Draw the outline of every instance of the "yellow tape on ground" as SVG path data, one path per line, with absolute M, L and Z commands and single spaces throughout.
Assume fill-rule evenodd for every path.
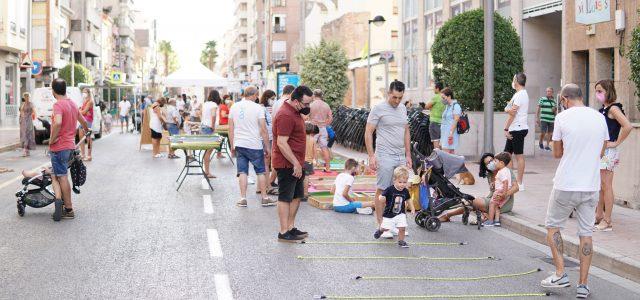
M 449 299 L 472 298 L 508 298 L 531 297 L 535 297 L 550 296 L 552 293 L 510 293 L 506 294 L 479 294 L 457 295 L 423 295 L 395 296 L 391 295 L 387 296 L 335 296 L 331 295 L 323 296 L 314 296 L 314 299 L 383 299 Z
M 484 280 L 505 278 L 518 277 L 527 275 L 535 273 L 542 270 L 539 268 L 528 271 L 519 273 L 505 274 L 492 275 L 476 277 L 435 277 L 413 276 L 358 276 L 354 279 L 361 280 L 415 280 L 438 281 L 477 281 Z
M 300 244 L 323 245 L 397 245 L 397 242 L 372 241 L 353 241 L 349 242 L 339 241 L 305 241 Z M 467 245 L 469 242 L 412 242 L 410 246 L 456 246 Z
M 384 259 L 393 260 L 421 260 L 444 261 L 469 261 L 492 260 L 499 260 L 499 258 L 491 257 L 492 256 L 486 257 L 426 257 L 422 256 L 420 257 L 398 256 L 297 256 L 297 259 L 304 260 L 386 260 Z

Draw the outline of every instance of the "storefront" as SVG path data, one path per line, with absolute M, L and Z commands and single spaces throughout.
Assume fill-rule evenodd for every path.
M 18 112 L 18 108 L 20 103 L 19 88 L 19 59 L 17 54 L 0 50 L 0 95 L 1 99 L 0 106 L 0 123 L 4 123 L 8 121 L 13 122 L 17 120 Z

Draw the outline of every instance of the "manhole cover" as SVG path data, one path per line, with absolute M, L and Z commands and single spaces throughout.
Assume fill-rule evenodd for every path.
M 570 268 L 579 267 L 579 264 L 575 262 L 568 260 L 565 257 L 564 262 L 566 268 Z M 551 265 L 554 265 L 553 260 L 551 257 L 540 257 L 539 259 Z

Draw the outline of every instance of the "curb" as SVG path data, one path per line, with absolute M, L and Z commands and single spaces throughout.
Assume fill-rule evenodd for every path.
M 14 142 L 16 143 L 8 144 L 0 146 L 0 153 L 2 153 L 12 151 L 20 147 L 20 142 Z
M 592 260 L 592 265 L 598 267 L 607 271 L 636 282 L 640 282 L 640 261 L 614 253 L 608 250 L 594 245 L 594 254 Z M 502 215 L 503 219 L 502 223 L 502 227 L 543 245 L 547 245 L 546 238 L 546 230 L 542 227 L 519 218 L 512 213 Z M 579 260 L 578 252 L 579 248 L 579 239 L 574 236 L 568 236 L 566 233 L 563 237 L 565 250 L 565 255 Z

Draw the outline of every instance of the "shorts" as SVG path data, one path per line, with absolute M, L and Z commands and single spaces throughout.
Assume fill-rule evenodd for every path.
M 304 197 L 304 174 L 299 178 L 293 177 L 293 168 L 279 168 L 276 169 L 278 185 L 278 201 L 291 203 L 294 199 L 300 199 Z
M 162 137 L 162 133 L 154 131 L 153 129 L 150 129 L 151 133 L 151 138 L 154 139 L 161 139 Z
M 170 135 L 178 135 L 179 133 L 179 128 L 177 124 L 169 123 L 167 123 L 167 129 Z
M 596 206 L 599 200 L 599 191 L 591 192 L 561 191 L 553 189 L 551 193 L 548 206 L 547 215 L 545 221 L 546 228 L 563 228 L 566 221 L 571 213 L 575 209 L 577 213 L 578 229 L 577 233 L 579 237 L 585 237 L 592 236 L 592 231 L 595 221 L 595 214 Z
M 384 190 L 393 184 L 393 172 L 397 166 L 406 166 L 406 159 L 404 155 L 399 155 L 380 153 L 376 153 L 376 160 L 378 166 L 376 176 L 376 185 L 377 189 Z
M 308 162 L 304 162 L 303 169 L 304 175 L 306 176 L 313 175 L 314 173 L 314 168 L 312 163 Z
M 316 143 L 321 149 L 325 149 L 329 148 L 328 145 L 329 136 L 326 127 L 319 127 L 319 133 L 313 137 L 316 141 Z
M 606 148 L 604 154 L 605 155 L 601 158 L 600 167 L 601 170 L 607 170 L 613 172 L 616 167 L 618 166 L 619 162 L 619 150 L 616 148 Z
M 407 221 L 406 214 L 402 213 L 401 213 L 392 218 L 383 217 L 383 220 L 381 224 L 381 228 L 385 229 L 390 230 L 397 228 L 406 228 L 407 226 Z
M 73 150 L 63 150 L 59 151 L 49 151 L 52 166 L 53 172 L 55 176 L 66 176 L 68 171 L 68 166 L 71 155 Z
M 205 135 L 212 135 L 213 133 L 213 128 L 210 128 L 212 127 L 202 125 L 200 130 L 200 134 Z
M 500 213 L 507 213 L 512 211 L 513 207 L 514 200 L 512 195 L 501 207 L 500 205 Z M 492 199 L 492 197 L 485 197 L 484 199 L 484 203 L 487 213 L 489 210 L 489 206 Z
M 432 142 L 436 141 L 440 141 L 441 137 L 441 123 L 431 122 L 430 121 L 429 128 L 429 132 L 430 138 Z
M 128 122 L 129 117 L 127 116 L 120 116 L 120 121 L 123 122 Z
M 555 123 L 551 122 L 541 121 L 540 124 L 541 132 L 544 133 L 551 133 L 553 132 L 554 124 Z
M 349 204 L 341 206 L 334 206 L 334 211 L 338 212 L 339 213 L 356 213 L 358 208 L 362 208 L 362 204 L 361 202 L 353 201 L 355 202 L 350 202 Z
M 87 125 L 87 128 L 90 130 L 92 130 L 92 123 L 93 125 L 92 121 L 90 122 L 91 121 L 86 121 Z M 83 128 L 82 125 L 79 124 L 78 127 L 78 129 L 82 129 Z
M 506 139 L 506 143 L 503 151 L 510 153 L 510 154 L 521 155 L 523 154 L 525 138 L 528 134 L 528 130 L 524 130 L 516 131 L 512 131 L 508 132 L 512 135 L 512 139 Z
M 264 174 L 266 170 L 265 165 L 264 157 L 264 153 L 263 149 L 252 149 L 240 147 L 235 147 L 236 154 L 237 158 L 236 160 L 237 164 L 237 177 L 241 174 L 249 174 L 249 162 L 252 164 L 255 172 L 258 175 Z

